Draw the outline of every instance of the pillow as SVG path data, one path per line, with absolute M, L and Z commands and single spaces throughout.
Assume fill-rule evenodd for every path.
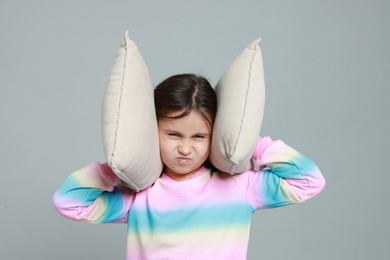
M 102 138 L 105 155 L 108 164 L 116 175 L 129 187 L 135 191 L 139 191 L 148 187 L 157 180 L 162 171 L 162 163 L 160 157 L 157 124 L 154 105 L 154 90 L 147 67 L 135 43 L 129 39 L 128 31 L 126 32 L 111 71 L 106 89 L 104 94 L 102 110 Z
M 214 166 L 221 171 L 229 173 L 241 173 L 251 168 L 251 156 L 255 147 L 260 132 L 263 116 L 265 97 L 264 77 L 263 64 L 261 52 L 259 45 L 260 39 L 257 39 L 244 50 L 234 61 L 221 77 L 215 88 L 217 96 L 217 113 L 213 133 L 210 157 L 209 159 Z

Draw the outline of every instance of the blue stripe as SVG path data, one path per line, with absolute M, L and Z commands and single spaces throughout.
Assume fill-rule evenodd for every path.
M 290 160 L 286 162 L 281 162 L 275 163 L 268 165 L 271 169 L 270 171 L 280 177 L 285 178 L 302 178 L 302 173 L 306 174 L 314 171 L 317 167 L 313 161 L 306 157 L 301 155 L 299 155 L 294 158 L 290 158 Z
M 83 204 L 81 204 L 81 206 L 85 206 L 89 205 L 94 202 L 92 201 L 86 201 L 87 196 L 91 198 L 93 197 L 92 194 L 96 193 L 95 198 L 99 196 L 101 192 L 101 190 L 84 187 L 72 176 L 68 177 L 70 178 L 67 178 L 59 190 L 59 194 L 61 197 L 65 197 L 69 200 L 73 200 Z
M 259 187 L 262 187 L 263 199 L 263 203 L 265 207 L 270 208 L 279 207 L 288 204 L 288 198 L 285 193 L 283 189 L 280 187 L 280 183 L 282 180 L 281 178 L 269 171 L 264 171 L 260 179 L 261 183 L 263 184 Z
M 260 187 L 262 187 L 263 201 L 263 206 L 267 208 L 271 208 L 283 206 L 295 202 L 291 198 L 287 196 L 286 190 L 280 186 L 282 179 L 303 179 L 307 176 L 314 172 L 317 168 L 313 161 L 306 157 L 301 155 L 300 155 L 287 162 L 274 163 L 269 165 L 270 169 L 263 172 L 259 179 L 260 183 Z
M 228 226 L 248 227 L 250 222 L 251 216 L 254 209 L 247 204 L 232 204 L 234 205 L 212 206 L 206 206 L 199 208 L 176 210 L 161 212 L 146 210 L 132 209 L 129 215 L 129 223 L 128 227 L 130 233 L 132 231 L 141 232 L 160 232 L 183 231 L 189 231 L 192 229 L 216 229 Z
M 119 189 L 116 188 L 113 192 L 105 192 L 101 195 L 102 199 L 106 202 L 107 207 L 98 221 L 103 223 L 108 222 L 113 222 L 117 220 L 122 217 L 121 216 L 123 211 L 123 204 L 122 195 Z

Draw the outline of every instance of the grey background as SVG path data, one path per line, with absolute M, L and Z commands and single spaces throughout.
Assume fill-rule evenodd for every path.
M 137 43 L 149 68 L 154 84 L 169 75 L 184 72 L 203 73 L 214 85 L 234 58 L 252 41 L 261 36 L 267 89 L 265 117 L 261 134 L 282 139 L 316 161 L 328 181 L 326 188 L 318 197 L 303 204 L 255 213 L 252 223 L 248 259 L 380 259 L 390 259 L 389 190 L 389 119 L 390 1 L 290 1 L 205 1 L 48 1 L 0 0 L 0 133 L 1 177 L 0 200 L 0 259 L 125 259 L 126 225 L 94 225 L 72 222 L 61 217 L 52 209 L 51 196 L 68 174 L 94 160 L 104 161 L 100 128 L 100 113 L 102 96 L 117 49 L 126 29 Z

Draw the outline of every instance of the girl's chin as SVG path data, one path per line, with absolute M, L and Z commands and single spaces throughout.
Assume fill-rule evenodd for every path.
M 182 167 L 178 167 L 168 168 L 168 166 L 165 170 L 165 174 L 166 174 L 172 178 L 175 179 L 180 179 L 182 180 L 191 178 L 191 176 L 197 172 L 199 168 L 200 167 L 193 169 L 195 168 L 188 168 L 186 169 Z
M 194 174 L 197 170 L 178 170 L 170 169 L 166 171 L 174 175 L 181 175 L 185 176 L 186 175 L 190 175 Z

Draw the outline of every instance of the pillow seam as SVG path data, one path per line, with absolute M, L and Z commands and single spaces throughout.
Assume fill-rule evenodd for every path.
M 119 95 L 120 97 L 118 104 L 117 116 L 115 128 L 115 133 L 114 144 L 112 152 L 111 161 L 111 165 L 113 165 L 113 162 L 116 156 L 117 143 L 119 127 L 120 116 L 120 112 L 121 108 L 123 95 L 124 81 L 125 76 L 126 72 L 126 65 L 128 53 L 128 46 L 127 39 L 125 39 L 125 46 L 124 44 L 125 52 L 123 64 L 123 68 L 120 93 Z
M 245 116 L 245 112 L 247 107 L 247 103 L 249 92 L 250 85 L 249 83 L 251 79 L 251 75 L 252 67 L 253 62 L 256 51 L 256 50 L 252 52 L 252 55 L 250 63 L 248 77 L 246 93 L 245 98 L 245 103 L 243 111 L 241 118 L 241 122 L 239 131 L 237 136 L 238 136 L 234 145 L 234 150 L 233 154 L 236 152 L 238 141 L 241 137 L 241 134 L 243 126 L 243 121 Z M 236 162 L 236 164 L 239 164 L 239 162 Z

